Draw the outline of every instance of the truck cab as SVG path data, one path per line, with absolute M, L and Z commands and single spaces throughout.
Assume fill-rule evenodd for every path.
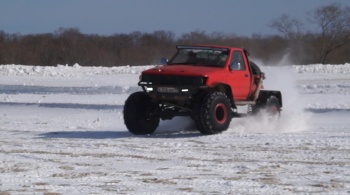
M 229 73 L 227 82 L 228 82 L 232 90 L 234 99 L 236 101 L 248 100 L 247 99 L 251 95 L 252 77 L 249 66 L 249 61 L 242 49 L 232 49 L 229 61 L 228 62 L 228 69 Z

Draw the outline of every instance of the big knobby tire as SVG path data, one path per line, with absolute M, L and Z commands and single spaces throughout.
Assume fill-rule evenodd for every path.
M 266 106 L 265 108 L 268 115 L 271 116 L 280 116 L 281 108 L 281 106 L 277 97 L 273 96 L 271 96 L 271 97 L 267 99 Z
M 230 101 L 227 96 L 223 93 L 219 92 L 213 92 L 206 95 L 203 99 L 201 108 L 198 114 L 199 118 L 198 124 L 199 130 L 202 134 L 209 135 L 219 133 L 228 129 L 232 118 L 231 105 Z
M 202 107 L 203 101 L 205 97 L 206 94 L 204 93 L 200 93 L 202 94 L 198 94 L 194 102 L 194 105 L 192 113 L 192 117 L 195 123 L 196 127 L 198 130 L 203 129 L 202 124 L 200 120 L 200 115 Z
M 160 116 L 156 113 L 159 108 L 159 105 L 152 102 L 150 98 L 143 92 L 135 92 L 129 96 L 125 103 L 123 112 L 124 116 L 124 122 L 130 133 L 137 135 L 141 135 L 150 134 L 154 133 L 159 124 L 160 120 Z
M 252 114 L 255 115 L 262 112 L 262 111 L 266 113 L 269 116 L 280 116 L 281 108 L 281 106 L 277 97 L 275 96 L 270 96 L 266 101 L 260 102 L 252 107 Z

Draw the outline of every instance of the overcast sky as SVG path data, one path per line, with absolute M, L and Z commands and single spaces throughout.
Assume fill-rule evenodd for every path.
M 78 28 L 82 33 L 91 34 L 109 35 L 121 33 L 130 33 L 135 31 L 146 32 L 150 33 L 159 30 L 171 31 L 178 35 L 198 30 L 208 33 L 219 32 L 250 36 L 254 33 L 259 33 L 264 35 L 273 34 L 277 34 L 277 32 L 268 26 L 270 22 L 285 13 L 302 21 L 306 24 L 305 28 L 309 30 L 317 30 L 307 21 L 308 14 L 317 8 L 336 2 L 344 6 L 350 6 L 350 0 L 0 0 L 0 30 L 9 33 L 31 34 L 44 33 L 51 33 L 61 27 L 66 28 Z

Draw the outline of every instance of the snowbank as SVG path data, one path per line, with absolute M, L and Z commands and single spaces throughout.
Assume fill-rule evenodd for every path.
M 13 65 L 0 65 L 0 75 L 3 76 L 7 75 L 8 76 L 23 76 L 27 75 L 34 76 L 34 75 L 41 76 L 53 76 L 51 77 L 60 76 L 74 76 L 74 74 L 97 75 L 130 74 L 140 74 L 143 70 L 156 66 L 154 65 L 131 66 L 127 65 L 126 66 L 110 67 L 85 67 L 78 64 L 74 64 L 73 66 L 64 65 L 50 66 L 41 66 L 19 65 Z M 297 73 L 337 73 L 346 74 L 350 73 L 350 65 L 348 62 L 347 64 L 337 65 L 330 65 L 332 64 L 325 65 L 321 64 L 305 65 L 295 65 L 291 66 L 296 70 Z
M 79 75 L 104 75 L 127 74 L 140 74 L 144 70 L 153 67 L 152 65 L 144 66 L 131 66 L 107 67 L 83 67 L 78 64 L 74 64 L 73 66 L 64 65 L 50 66 L 37 66 L 21 65 L 17 65 L 11 64 L 13 65 L 0 65 L 0 76 L 40 76 L 59 77 L 59 76 L 63 77 L 67 77 Z
M 123 122 L 123 108 L 125 100 L 129 94 L 141 89 L 137 84 L 140 72 L 153 66 L 85 67 L 76 64 L 73 66 L 61 65 L 49 67 L 13 65 L 0 65 L 0 159 L 0 194 L 315 194 L 349 194 L 350 184 L 349 149 L 350 125 L 349 117 L 350 105 L 349 95 L 350 91 L 349 64 L 341 65 L 318 65 L 279 67 L 261 67 L 268 77 L 264 82 L 266 89 L 281 90 L 283 95 L 283 110 L 280 118 L 269 118 L 258 115 L 253 117 L 234 118 L 228 130 L 220 134 L 202 137 L 189 117 L 177 117 L 170 121 L 162 121 L 154 135 L 136 136 L 129 134 Z
M 328 64 L 326 65 L 322 64 L 304 65 L 295 65 L 293 66 L 297 72 L 298 73 L 337 73 L 346 74 L 350 73 L 350 64 L 348 63 L 341 65 L 334 65 Z

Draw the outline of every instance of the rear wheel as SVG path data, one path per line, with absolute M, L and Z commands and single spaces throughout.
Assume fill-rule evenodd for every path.
M 208 94 L 204 97 L 201 106 L 201 108 L 197 110 L 199 111 L 197 121 L 197 127 L 202 134 L 210 135 L 211 134 L 219 133 L 227 129 L 229 126 L 232 118 L 231 105 L 229 100 L 225 94 L 220 92 L 213 92 Z
M 279 116 L 281 111 L 281 106 L 277 97 L 275 96 L 271 96 L 267 99 L 264 99 L 266 100 L 261 102 L 257 102 L 257 104 L 252 107 L 252 114 L 256 114 L 260 112 L 261 111 L 265 111 L 268 115 L 273 116 Z
M 129 96 L 125 103 L 123 112 L 124 116 L 124 122 L 130 133 L 138 135 L 151 134 L 155 131 L 159 124 L 160 119 L 159 112 L 159 105 L 152 102 L 150 98 L 143 92 L 135 92 Z
M 277 98 L 278 97 L 272 96 L 267 100 L 266 107 L 267 108 L 265 108 L 268 114 L 272 116 L 278 116 L 280 115 L 281 107 Z

